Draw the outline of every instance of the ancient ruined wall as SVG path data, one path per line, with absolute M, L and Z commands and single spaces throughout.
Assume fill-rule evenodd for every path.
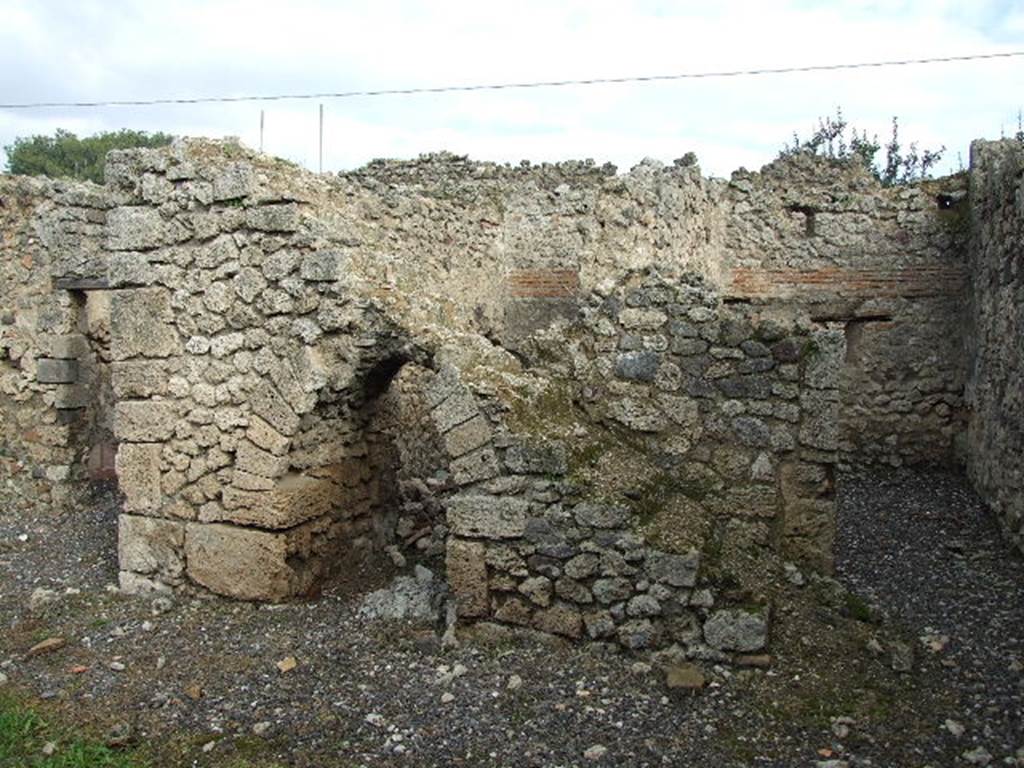
M 974 142 L 971 153 L 971 259 L 972 291 L 970 308 L 968 400 L 972 408 L 968 434 L 968 472 L 982 496 L 994 507 L 1010 539 L 1024 551 L 1024 147 L 1014 139 L 1000 142 Z
M 841 453 L 845 462 L 877 461 L 892 464 L 958 462 L 956 438 L 964 430 L 963 388 L 966 369 L 962 317 L 966 291 L 966 178 L 956 177 L 886 190 L 860 168 L 832 164 L 822 158 L 796 157 L 774 163 L 757 174 L 735 173 L 728 188 L 729 210 L 725 249 L 732 266 L 727 294 L 735 300 L 772 301 L 803 305 L 814 319 L 842 323 L 847 337 L 847 356 L 842 370 Z
M 95 437 L 111 414 L 124 507 L 119 526 L 121 584 L 129 591 L 199 587 L 242 598 L 276 600 L 307 593 L 354 548 L 391 547 L 391 556 L 443 554 L 461 616 L 645 648 L 676 644 L 689 654 L 717 658 L 757 651 L 767 642 L 770 593 L 787 557 L 827 569 L 831 561 L 836 462 L 866 458 L 894 462 L 947 459 L 959 424 L 962 358 L 956 308 L 963 282 L 955 220 L 937 209 L 957 193 L 922 187 L 887 191 L 851 170 L 798 159 L 724 182 L 703 179 L 695 165 L 644 163 L 624 176 L 583 162 L 511 169 L 441 154 L 406 163 L 377 163 L 339 178 L 318 177 L 231 144 L 184 141 L 168 149 L 119 152 L 109 157 L 106 189 L 63 199 L 49 186 L 39 203 L 51 289 L 40 281 L 40 296 L 70 309 L 61 338 L 84 338 L 64 366 L 110 371 L 84 400 Z
M 85 254 L 97 250 L 106 203 L 101 189 L 92 186 L 14 177 L 0 177 L 0 406 L 0 446 L 7 469 L 21 476 L 16 478 L 32 485 L 31 496 L 60 503 L 66 500 L 70 481 L 81 477 L 89 469 L 95 477 L 113 469 L 110 442 L 111 391 L 104 349 L 108 325 L 104 302 L 89 301 L 83 293 L 53 290 L 54 264 L 70 252 Z

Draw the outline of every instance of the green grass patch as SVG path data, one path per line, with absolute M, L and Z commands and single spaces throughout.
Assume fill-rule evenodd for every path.
M 97 740 L 84 736 L 78 731 L 50 721 L 31 708 L 9 696 L 0 696 L 0 768 L 144 768 L 145 764 L 130 753 L 114 751 Z M 55 745 L 51 755 L 43 754 L 44 746 L 50 742 Z

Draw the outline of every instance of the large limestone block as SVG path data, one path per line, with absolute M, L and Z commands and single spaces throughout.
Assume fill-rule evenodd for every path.
M 119 516 L 118 535 L 118 552 L 120 569 L 151 577 L 158 581 L 171 584 L 179 582 L 186 566 L 182 557 L 185 535 L 184 522 L 123 514 Z
M 460 536 L 497 539 L 521 537 L 525 533 L 526 522 L 530 507 L 529 503 L 522 499 L 495 497 L 482 494 L 465 494 L 452 497 L 447 504 L 447 521 L 453 533 Z
M 165 239 L 166 225 L 158 210 L 147 206 L 125 206 L 110 210 L 107 215 L 107 238 L 106 245 L 108 250 L 139 250 L 155 248 L 163 244 Z
M 158 443 L 122 443 L 118 449 L 115 461 L 118 484 L 125 496 L 125 511 L 134 512 L 153 513 L 160 507 L 162 499 L 161 488 L 161 457 L 162 445 Z
M 309 553 L 296 551 L 296 538 L 293 532 L 263 531 L 222 524 L 189 523 L 186 528 L 185 549 L 188 576 L 197 583 L 217 593 L 241 599 L 275 601 L 284 599 L 307 591 L 315 577 L 315 569 L 307 567 L 301 556 Z
M 174 402 L 142 400 L 138 401 L 127 401 L 115 404 L 114 427 L 115 436 L 121 440 L 135 442 L 159 442 L 171 438 L 178 420 L 178 414 Z
M 342 480 L 328 469 L 323 469 L 324 477 L 305 474 L 290 474 L 281 479 L 269 490 L 245 490 L 237 486 L 225 488 L 222 494 L 222 509 L 217 511 L 217 519 L 269 529 L 284 529 L 327 515 L 339 518 L 352 518 L 365 512 L 368 503 L 364 487 L 347 487 Z M 214 521 L 207 515 L 203 520 Z
M 120 399 L 129 398 L 146 398 L 155 395 L 163 395 L 167 393 L 169 377 L 163 361 L 148 360 L 111 363 L 111 381 L 115 396 Z
M 111 355 L 114 360 L 123 360 L 135 357 L 148 357 L 163 358 L 182 353 L 182 345 L 177 331 L 172 322 L 173 314 L 171 309 L 169 292 L 161 288 L 146 289 L 130 289 L 113 291 L 111 298 Z
M 478 542 L 450 538 L 447 543 L 446 562 L 447 581 L 455 596 L 458 615 L 462 617 L 476 617 L 488 615 L 489 609 L 489 596 L 485 544 Z
M 300 420 L 293 409 L 269 381 L 263 381 L 253 392 L 250 399 L 252 406 L 253 413 L 260 417 L 280 433 L 287 436 L 294 435 L 298 428 Z

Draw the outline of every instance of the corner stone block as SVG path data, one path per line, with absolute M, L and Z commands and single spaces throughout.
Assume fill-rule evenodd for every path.
M 482 416 L 475 416 L 471 420 L 453 428 L 444 437 L 445 448 L 450 457 L 457 458 L 485 445 L 490 441 L 492 433 L 490 426 Z
M 177 410 L 173 402 L 165 401 L 157 401 L 142 400 L 116 403 L 114 417 L 114 434 L 120 440 L 135 442 L 160 442 L 169 439 L 172 435 L 178 420 Z
M 162 445 L 158 443 L 122 443 L 118 448 L 115 464 L 119 487 L 125 495 L 125 511 L 130 512 L 152 513 L 159 509 L 162 501 L 161 482 L 161 459 Z
M 185 549 L 188 577 L 216 593 L 241 599 L 273 601 L 285 599 L 308 589 L 312 578 L 303 571 L 294 568 L 288 563 L 291 552 L 289 533 L 256 530 L 221 524 L 189 523 L 186 528 Z
M 77 360 L 63 359 L 39 358 L 37 362 L 37 382 L 47 384 L 74 383 L 78 378 L 79 367 Z
M 485 546 L 482 542 L 473 542 L 453 538 L 448 540 L 446 556 L 446 570 L 448 583 L 456 598 L 458 616 L 467 618 L 485 616 L 489 611 L 489 598 Z
M 300 419 L 291 407 L 269 381 L 264 381 L 252 392 L 251 401 L 253 413 L 261 418 L 281 434 L 288 436 L 294 435 L 298 428 Z
M 113 291 L 111 298 L 111 357 L 116 361 L 137 357 L 165 358 L 182 353 L 182 344 L 176 329 L 172 322 L 173 317 L 169 292 L 161 288 L 149 289 L 130 289 Z
M 116 397 L 121 399 L 130 398 L 146 398 L 156 395 L 165 395 L 168 390 L 168 374 L 163 361 L 145 361 L 116 362 L 111 364 L 111 381 L 113 390 Z
M 107 215 L 107 234 L 106 246 L 108 250 L 144 250 L 158 247 L 164 243 L 166 226 L 160 214 L 156 209 L 146 206 L 126 206 L 110 210 Z
M 526 522 L 530 507 L 529 503 L 522 499 L 494 497 L 482 494 L 466 494 L 454 496 L 447 503 L 447 521 L 453 533 L 460 536 L 497 539 L 522 537 L 526 528 Z
M 236 468 L 244 472 L 270 479 L 278 478 L 284 474 L 288 467 L 288 458 L 277 456 L 259 448 L 247 440 L 241 440 L 237 445 L 235 464 Z
M 70 360 L 85 356 L 89 351 L 89 345 L 85 336 L 81 334 L 41 334 L 38 339 L 39 348 L 44 355 L 52 358 Z
M 118 556 L 121 570 L 152 577 L 156 580 L 170 584 L 180 582 L 186 564 L 182 556 L 185 537 L 184 522 L 123 514 L 119 516 L 118 535 Z

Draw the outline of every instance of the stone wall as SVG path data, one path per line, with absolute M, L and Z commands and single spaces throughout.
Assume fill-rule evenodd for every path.
M 106 204 L 103 191 L 92 186 L 15 177 L 0 177 L 0 283 L 3 301 L 0 310 L 0 395 L 4 399 L 0 424 L 0 450 L 5 460 L 5 468 L 30 487 L 31 497 L 59 504 L 66 502 L 71 482 L 91 473 L 93 477 L 112 476 L 109 370 L 104 350 L 109 324 L 106 303 L 76 291 L 53 290 L 54 264 L 70 252 L 87 253 L 99 248 Z
M 970 312 L 968 399 L 973 409 L 968 432 L 968 471 L 977 489 L 995 509 L 1010 540 L 1024 552 L 1024 309 L 1024 155 L 1024 147 L 1016 139 L 999 142 L 975 142 L 971 149 L 971 262 L 972 288 Z
M 778 300 L 802 305 L 813 319 L 842 323 L 847 337 L 847 356 L 842 370 L 841 457 L 847 463 L 878 462 L 895 465 L 919 463 L 963 463 L 956 441 L 965 424 L 963 393 L 965 371 L 962 311 L 966 300 L 967 178 L 961 175 L 885 191 L 861 168 L 831 164 L 821 158 L 799 157 L 773 163 L 757 174 L 734 173 L 728 192 L 730 211 L 724 245 L 732 266 L 727 295 L 736 300 Z
M 165 149 L 111 153 L 105 188 L 3 180 L 25 198 L 3 224 L 12 237 L 3 269 L 38 251 L 41 267 L 4 296 L 16 310 L 4 337 L 13 365 L 3 406 L 25 422 L 74 424 L 50 479 L 54 487 L 117 441 L 116 473 L 125 501 L 118 529 L 122 586 L 130 591 L 202 588 L 247 599 L 277 600 L 307 593 L 352 550 L 388 550 L 393 558 L 443 556 L 460 615 L 641 648 L 677 644 L 688 654 L 722 658 L 758 650 L 766 643 L 772 591 L 788 558 L 827 570 L 831 562 L 837 462 L 951 461 L 964 417 L 962 178 L 890 191 L 847 167 L 798 158 L 724 181 L 704 179 L 692 163 L 643 163 L 624 176 L 586 162 L 510 168 L 440 154 L 407 163 L 379 162 L 337 178 L 318 177 L 231 144 L 184 141 Z M 18 455 L 34 450 L 12 431 L 4 443 Z

